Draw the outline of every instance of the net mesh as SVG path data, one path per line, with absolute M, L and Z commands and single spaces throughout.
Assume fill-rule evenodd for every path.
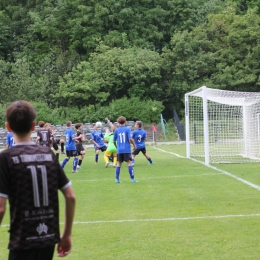
M 209 142 L 208 146 L 210 163 L 240 163 L 260 161 L 260 93 L 252 92 L 244 92 L 226 91 L 206 88 L 208 127 L 208 132 Z M 189 136 L 191 140 L 186 144 L 190 146 L 190 157 L 205 157 L 204 142 L 204 128 L 203 107 L 203 94 L 202 89 L 194 93 L 185 94 L 188 98 L 187 106 L 189 121 Z

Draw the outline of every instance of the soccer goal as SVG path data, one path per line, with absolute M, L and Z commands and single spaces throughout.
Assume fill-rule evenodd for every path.
M 188 158 L 192 157 L 204 159 L 207 166 L 211 163 L 235 163 L 260 162 L 260 93 L 256 92 L 245 92 L 227 91 L 208 88 L 204 86 L 185 95 L 185 100 L 186 152 Z

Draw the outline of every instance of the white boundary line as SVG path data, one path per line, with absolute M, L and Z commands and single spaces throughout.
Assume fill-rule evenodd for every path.
M 176 221 L 195 220 L 215 219 L 240 218 L 257 217 L 260 217 L 260 213 L 257 213 L 253 214 L 248 214 L 228 215 L 208 216 L 183 217 L 161 218 L 138 219 L 129 219 L 109 220 L 102 220 L 82 221 L 76 221 L 73 223 L 74 225 L 87 224 L 91 224 L 110 223 L 120 223 L 139 222 L 146 222 L 165 221 Z M 8 224 L 4 224 L 0 226 L 4 228 L 11 226 Z M 60 222 L 61 225 L 65 224 L 63 223 L 65 222 Z
M 202 162 L 192 158 L 188 158 L 191 160 L 202 164 L 206 167 L 210 168 L 235 179 L 251 187 L 260 191 L 260 186 L 259 186 L 241 178 L 234 175 L 226 171 L 219 169 L 218 168 L 211 165 L 205 165 L 204 162 Z M 180 158 L 187 159 L 189 159 L 178 154 L 170 152 L 160 149 L 156 147 L 153 148 L 156 149 L 162 152 L 163 152 L 167 153 L 172 154 Z

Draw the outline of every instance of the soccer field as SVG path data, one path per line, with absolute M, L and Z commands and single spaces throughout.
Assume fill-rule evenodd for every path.
M 114 184 L 114 174 L 115 170 L 111 165 L 106 169 L 104 165 L 103 154 L 100 153 L 98 165 L 94 165 L 94 149 L 87 149 L 86 156 L 78 173 L 71 173 L 72 160 L 66 165 L 65 170 L 72 183 L 77 199 L 77 204 L 72 237 L 73 246 L 71 254 L 64 258 L 69 260 L 106 259 L 130 260 L 171 259 L 237 259 L 259 259 L 260 251 L 260 191 L 259 164 L 226 164 L 207 167 L 201 163 L 185 158 L 185 145 L 159 145 L 147 147 L 147 152 L 156 164 L 150 166 L 143 155 L 139 154 L 136 158 L 134 170 L 138 183 L 131 183 L 125 162 L 122 167 L 120 176 L 121 184 Z M 9 215 L 7 211 L 0 229 L 0 260 L 7 260 L 7 252 Z M 62 210 L 60 215 L 61 231 L 64 219 Z M 60 204 L 63 210 L 63 198 L 61 197 Z M 55 252 L 55 259 L 60 259 Z

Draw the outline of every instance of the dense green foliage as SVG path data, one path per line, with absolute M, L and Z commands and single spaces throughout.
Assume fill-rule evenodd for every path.
M 172 110 L 176 109 L 182 116 L 184 94 L 202 85 L 229 90 L 248 91 L 259 91 L 260 57 L 260 0 L 238 0 L 233 2 L 225 0 L 166 0 L 146 0 L 142 1 L 108 0 L 89 1 L 77 0 L 29 0 L 25 1 L 11 0 L 0 0 L 0 72 L 1 112 L 12 100 L 23 99 L 33 102 L 37 108 L 38 118 L 58 124 L 67 120 L 80 121 L 102 120 L 105 115 L 111 115 L 115 121 L 118 115 L 124 114 L 128 120 L 141 119 L 146 122 L 157 122 L 161 113 L 167 119 L 172 118 Z M 150 105 L 154 103 L 157 109 L 151 113 Z M 0 115 L 0 124 L 4 123 L 4 117 Z

